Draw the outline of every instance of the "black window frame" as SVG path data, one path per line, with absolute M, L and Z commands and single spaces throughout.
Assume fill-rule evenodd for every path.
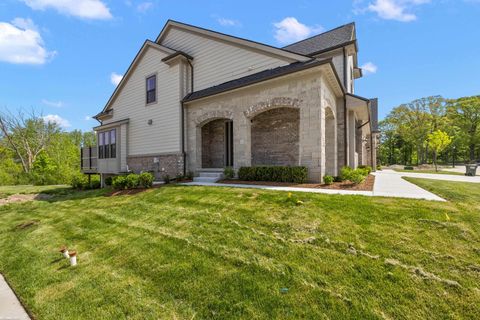
M 154 74 L 149 76 L 146 78 L 146 105 L 152 104 L 157 102 L 157 76 L 158 75 Z M 152 79 L 154 79 L 153 85 L 155 86 L 151 89 L 149 89 L 149 81 Z

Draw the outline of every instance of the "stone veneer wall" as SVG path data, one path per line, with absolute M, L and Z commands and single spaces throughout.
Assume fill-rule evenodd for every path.
M 218 120 L 214 120 L 204 125 L 201 130 L 202 138 L 202 168 L 223 168 L 225 165 L 225 119 L 219 119 Z
M 332 89 L 327 83 L 335 82 L 335 79 L 329 79 L 320 72 L 307 70 L 281 79 L 277 79 L 250 87 L 192 102 L 185 104 L 186 114 L 186 136 L 187 170 L 194 171 L 201 169 L 202 154 L 201 127 L 206 123 L 219 118 L 233 120 L 234 160 L 234 169 L 252 165 L 252 121 L 258 115 L 269 110 L 285 107 L 299 109 L 299 146 L 298 164 L 309 168 L 309 181 L 320 182 L 325 169 L 325 108 L 327 103 L 336 114 L 338 102 L 342 92 L 338 91 L 336 95 L 331 93 Z
M 172 154 L 147 155 L 141 156 L 128 156 L 127 159 L 128 168 L 135 173 L 139 173 L 142 171 L 152 171 L 156 179 L 161 180 L 164 176 L 168 174 L 170 178 L 174 178 L 178 175 L 183 173 L 183 164 L 184 166 L 183 155 L 180 153 L 176 153 Z M 158 158 L 158 163 L 155 163 L 155 158 Z
M 251 142 L 252 166 L 261 165 L 271 165 L 294 166 L 298 165 L 299 161 L 299 129 L 300 115 L 298 109 L 286 108 L 277 108 L 259 114 L 251 120 Z

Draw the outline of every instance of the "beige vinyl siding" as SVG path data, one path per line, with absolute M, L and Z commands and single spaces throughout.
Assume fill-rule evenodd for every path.
M 180 152 L 180 117 L 181 107 L 180 100 L 184 97 L 180 96 L 179 87 L 180 79 L 179 64 L 169 66 L 160 60 L 168 55 L 167 54 L 150 46 L 145 52 L 120 91 L 117 97 L 111 106 L 113 110 L 113 117 L 103 123 L 105 124 L 129 118 L 127 138 L 128 156 L 176 152 Z M 146 78 L 153 74 L 157 74 L 157 102 L 146 106 Z M 148 120 L 152 120 L 152 125 L 148 124 Z
M 257 52 L 253 49 L 249 49 L 233 44 L 188 31 L 173 27 L 163 39 L 161 44 L 172 49 L 186 52 L 194 58 L 193 62 L 194 68 L 194 86 L 195 91 L 255 73 L 291 63 L 291 60 L 271 56 L 266 53 Z

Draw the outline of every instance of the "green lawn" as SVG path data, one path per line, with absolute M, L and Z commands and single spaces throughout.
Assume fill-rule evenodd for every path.
M 42 192 L 45 193 L 50 193 L 52 194 L 65 193 L 69 187 L 60 185 L 58 186 L 43 186 L 21 185 L 15 186 L 0 186 L 0 199 L 5 198 L 11 195 L 16 194 L 29 194 Z
M 434 171 L 436 170 L 423 170 L 419 169 L 411 170 L 398 169 L 394 169 L 394 171 L 399 172 L 419 173 L 434 174 L 439 174 L 456 175 L 460 175 L 464 176 L 465 174 L 463 173 L 446 171 L 444 170 Z
M 295 193 L 289 198 L 288 193 L 248 189 L 169 186 L 130 196 L 104 197 L 104 191 L 89 191 L 57 195 L 50 200 L 0 206 L 0 269 L 33 315 L 39 319 L 194 319 L 300 319 L 425 319 L 478 318 L 480 311 L 480 195 L 479 185 L 415 179 L 409 179 L 450 200 L 446 203 L 400 199 Z M 57 251 L 64 244 L 79 251 L 78 266 L 70 267 Z M 0 188 L 1 193 L 11 192 L 10 188 Z

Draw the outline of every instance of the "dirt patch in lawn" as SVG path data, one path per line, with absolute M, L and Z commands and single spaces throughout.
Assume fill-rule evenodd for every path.
M 375 176 L 370 175 L 360 184 L 356 185 L 350 182 L 351 181 L 335 182 L 331 185 L 321 184 L 306 183 L 300 184 L 296 183 L 280 182 L 253 181 L 233 180 L 224 180 L 218 181 L 218 183 L 227 184 L 238 184 L 251 185 L 272 186 L 293 187 L 302 188 L 325 189 L 347 190 L 366 191 L 373 191 L 373 188 L 375 180 Z
M 9 196 L 6 198 L 0 199 L 0 206 L 5 205 L 12 203 L 19 203 L 37 200 L 41 201 L 42 200 L 48 200 L 52 198 L 53 196 L 48 194 L 44 194 L 40 193 L 41 194 L 17 194 Z

